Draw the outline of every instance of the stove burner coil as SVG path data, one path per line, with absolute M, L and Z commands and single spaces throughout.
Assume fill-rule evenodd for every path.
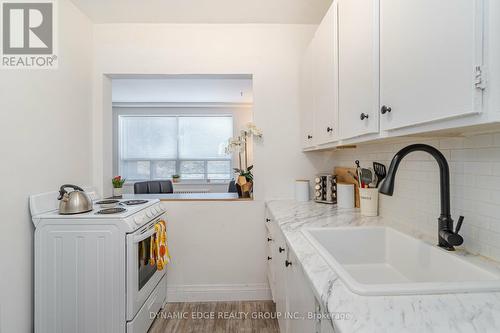
M 111 208 L 107 209 L 103 209 L 98 211 L 97 214 L 115 214 L 124 212 L 127 210 L 124 208 Z

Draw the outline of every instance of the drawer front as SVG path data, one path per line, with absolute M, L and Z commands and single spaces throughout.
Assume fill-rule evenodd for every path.
M 267 259 L 266 257 L 267 263 L 267 274 L 269 285 L 271 290 L 272 296 L 273 301 L 275 301 L 275 286 L 276 280 L 275 282 L 274 265 L 273 250 L 272 248 L 274 241 L 270 232 L 268 232 L 267 235 L 267 242 L 266 253 Z

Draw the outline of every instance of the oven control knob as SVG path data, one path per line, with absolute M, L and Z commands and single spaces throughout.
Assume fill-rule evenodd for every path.
M 151 218 L 152 216 L 150 215 L 152 215 L 150 211 L 147 211 L 146 214 L 147 217 Z
M 134 217 L 134 221 L 136 225 L 140 225 L 142 222 L 140 217 Z

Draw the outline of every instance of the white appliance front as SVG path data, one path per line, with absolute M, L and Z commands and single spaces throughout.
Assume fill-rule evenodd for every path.
M 151 237 L 155 232 L 155 224 L 162 220 L 167 220 L 164 213 L 135 232 L 127 235 L 126 240 L 126 249 L 127 253 L 126 257 L 127 283 L 127 321 L 132 320 L 144 304 L 166 272 L 166 267 L 162 270 L 157 269 L 156 263 L 151 264 Z

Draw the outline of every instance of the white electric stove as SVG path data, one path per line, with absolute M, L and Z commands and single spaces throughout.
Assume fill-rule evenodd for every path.
M 60 215 L 58 211 L 57 192 L 52 192 L 30 196 L 30 208 L 35 229 L 35 333 L 60 332 L 146 333 L 154 319 L 150 314 L 159 311 L 166 301 L 166 270 L 159 271 L 150 261 L 150 239 L 154 232 L 154 225 L 161 220 L 166 220 L 166 213 L 158 199 L 137 201 L 121 200 L 114 210 L 107 210 L 94 203 L 94 210 L 87 213 L 72 215 Z M 86 190 L 95 203 L 98 199 L 94 191 Z

